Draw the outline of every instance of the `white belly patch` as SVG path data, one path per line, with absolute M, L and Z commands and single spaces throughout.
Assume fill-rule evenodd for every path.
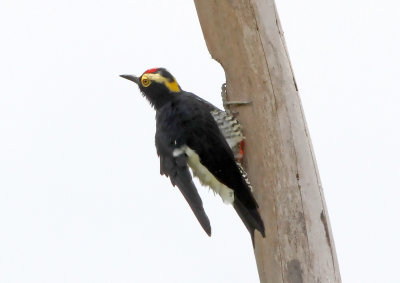
M 188 158 L 187 161 L 190 168 L 192 169 L 193 175 L 199 179 L 202 185 L 209 186 L 215 193 L 219 194 L 222 199 L 224 203 L 232 204 L 234 200 L 234 191 L 225 185 L 218 181 L 216 177 L 203 165 L 201 164 L 199 155 L 197 153 L 187 146 L 183 146 L 173 151 L 173 156 L 176 157 L 184 153 L 185 153 Z

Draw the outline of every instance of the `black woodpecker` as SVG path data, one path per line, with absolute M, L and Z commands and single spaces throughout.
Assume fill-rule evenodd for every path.
M 170 178 L 172 184 L 178 187 L 206 233 L 211 237 L 211 229 L 210 222 L 204 210 L 202 201 L 193 182 L 189 169 L 190 166 L 194 176 L 198 177 L 201 183 L 208 186 L 221 197 L 224 202 L 231 203 L 250 233 L 254 245 L 254 229 L 258 230 L 265 238 L 265 230 L 263 222 L 257 209 L 258 205 L 252 193 L 252 189 L 245 172 L 238 162 L 232 149 L 244 139 L 240 129 L 240 125 L 235 118 L 228 113 L 219 109 L 196 95 L 182 90 L 173 76 L 165 68 L 154 68 L 146 71 L 139 77 L 131 75 L 121 75 L 121 77 L 135 82 L 144 96 L 156 111 L 156 125 L 155 144 L 160 160 L 160 173 Z

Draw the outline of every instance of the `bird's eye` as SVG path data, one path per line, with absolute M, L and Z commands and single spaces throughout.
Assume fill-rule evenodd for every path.
M 143 76 L 141 80 L 141 84 L 145 87 L 148 87 L 149 86 L 151 82 L 149 78 L 147 76 Z

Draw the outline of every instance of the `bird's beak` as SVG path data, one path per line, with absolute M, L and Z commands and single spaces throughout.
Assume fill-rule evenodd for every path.
M 120 75 L 120 77 L 121 77 L 134 82 L 134 83 L 139 84 L 139 78 L 133 75 Z

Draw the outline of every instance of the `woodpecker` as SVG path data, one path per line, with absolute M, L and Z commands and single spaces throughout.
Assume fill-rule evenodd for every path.
M 203 207 L 202 201 L 194 184 L 189 169 L 190 168 L 194 176 L 198 178 L 202 184 L 209 187 L 222 198 L 223 202 L 232 204 L 234 208 L 250 233 L 254 246 L 254 231 L 258 230 L 264 238 L 265 232 L 264 224 L 257 209 L 258 205 L 252 193 L 252 189 L 246 173 L 238 161 L 242 154 L 240 146 L 244 138 L 241 132 L 241 127 L 237 120 L 229 113 L 219 109 L 207 101 L 192 93 L 182 90 L 174 77 L 164 68 L 154 68 L 146 71 L 139 77 L 132 75 L 122 75 L 120 76 L 137 84 L 142 94 L 156 111 L 156 125 L 155 142 L 157 153 L 160 159 L 160 174 L 169 177 L 173 186 L 177 186 L 188 203 L 205 232 L 211 237 L 211 225 Z

